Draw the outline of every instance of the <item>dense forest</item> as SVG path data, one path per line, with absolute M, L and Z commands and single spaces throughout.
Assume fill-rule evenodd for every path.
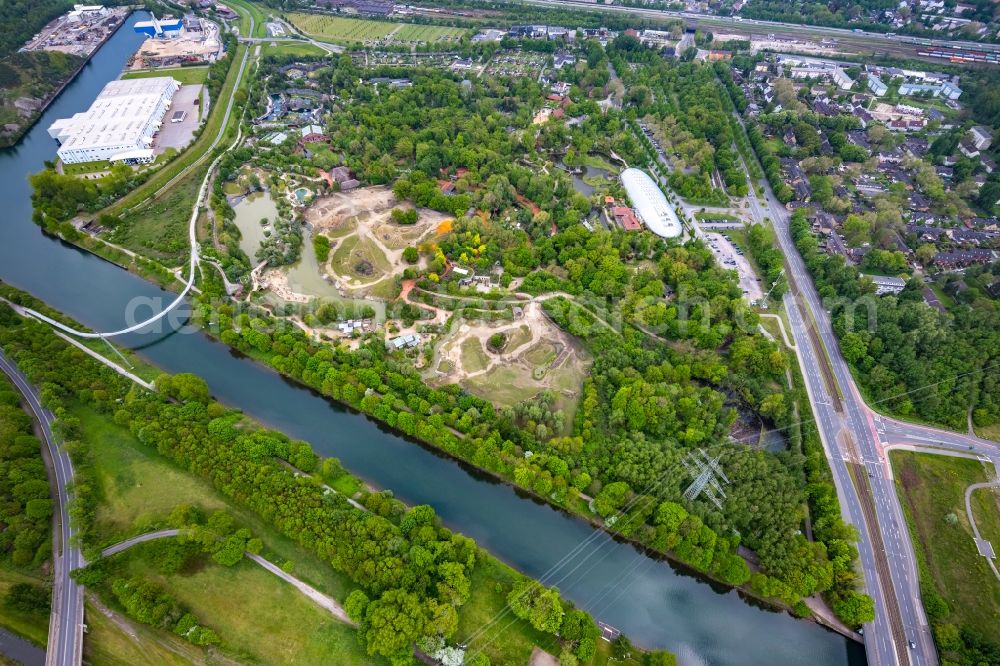
M 43 26 L 56 17 L 72 8 L 73 3 L 69 0 L 5 0 L 0 6 L 0 25 L 5 26 L 0 38 L 0 59 L 4 58 L 17 50 Z
M 840 339 L 842 352 L 851 366 L 871 405 L 905 416 L 942 424 L 959 431 L 967 428 L 968 406 L 972 405 L 972 421 L 979 426 L 988 426 L 1000 420 L 1000 374 L 996 370 L 1000 360 L 1000 308 L 995 300 L 980 297 L 974 304 L 958 303 L 946 313 L 940 313 L 923 302 L 922 292 L 924 285 L 918 280 L 911 280 L 900 295 L 875 297 L 871 281 L 858 278 L 857 270 L 846 265 L 842 257 L 826 255 L 820 250 L 801 209 L 792 218 L 791 229 L 796 244 L 815 280 L 821 296 L 839 300 L 832 312 L 835 331 Z
M 53 504 L 39 439 L 34 436 L 32 419 L 21 407 L 22 397 L 4 374 L 0 373 L 0 469 L 3 473 L 0 477 L 0 568 L 13 570 L 13 576 L 5 576 L 5 581 L 18 581 L 6 585 L 2 603 L 5 610 L 40 624 L 45 623 L 50 609 L 51 588 L 44 581 L 48 574 L 52 556 L 51 527 Z
M 5 375 L 0 374 L 0 467 L 5 471 L 0 478 L 0 497 L 2 504 L 0 515 L 0 554 L 16 567 L 36 568 L 51 557 L 50 521 L 53 511 L 53 503 L 50 497 L 48 480 L 41 454 L 41 443 L 32 433 L 32 419 L 20 406 L 21 396 L 8 381 Z

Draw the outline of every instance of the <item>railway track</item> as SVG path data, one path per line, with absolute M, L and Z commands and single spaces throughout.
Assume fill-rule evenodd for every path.
M 852 460 L 845 462 L 850 473 L 865 520 L 865 524 L 873 528 L 869 532 L 877 575 L 882 583 L 882 591 L 889 620 L 892 637 L 896 647 L 897 665 L 910 666 L 908 639 L 902 623 L 898 602 L 893 584 L 881 530 L 877 529 L 879 524 L 868 474 L 863 464 L 855 461 L 863 460 L 858 451 L 853 436 L 845 430 L 844 437 Z
M 794 276 L 794 272 L 786 267 L 786 275 L 794 298 L 806 324 L 806 328 L 814 349 L 823 354 L 823 358 L 817 358 L 819 369 L 827 388 L 827 392 L 835 409 L 838 414 L 843 414 L 843 407 L 839 385 L 832 371 L 829 360 L 826 355 L 828 351 L 817 333 L 817 327 L 813 314 L 804 302 Z

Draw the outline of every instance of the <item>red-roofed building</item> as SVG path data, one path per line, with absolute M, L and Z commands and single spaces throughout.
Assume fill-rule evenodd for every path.
M 438 181 L 439 186 L 442 193 L 448 195 L 452 194 L 454 192 L 455 186 L 454 182 L 448 181 Z
M 615 219 L 616 223 L 620 225 L 625 231 L 637 231 L 641 229 L 642 225 L 631 208 L 624 206 L 616 206 L 612 208 L 612 214 Z
M 554 118 L 559 119 L 563 118 L 565 114 L 564 109 L 562 108 L 557 108 L 552 114 Z

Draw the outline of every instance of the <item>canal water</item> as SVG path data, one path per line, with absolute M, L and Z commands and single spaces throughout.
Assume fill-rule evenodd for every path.
M 864 650 L 815 625 L 744 603 L 735 592 L 718 589 L 661 561 L 654 560 L 571 517 L 528 498 L 457 463 L 380 428 L 377 424 L 328 401 L 231 351 L 201 333 L 149 331 L 121 340 L 169 372 L 193 371 L 206 379 L 215 396 L 268 424 L 309 442 L 322 454 L 340 457 L 347 468 L 409 503 L 432 505 L 447 525 L 471 537 L 520 570 L 558 586 L 564 595 L 602 620 L 624 631 L 643 646 L 668 648 L 678 654 L 683 664 L 747 664 L 827 666 L 864 663 Z M 138 321 L 144 312 L 136 303 L 158 308 L 173 296 L 103 260 L 43 235 L 32 223 L 28 175 L 42 168 L 45 160 L 54 158 L 56 146 L 45 131 L 53 120 L 85 109 L 107 81 L 115 77 L 140 42 L 130 25 L 145 16 L 139 12 L 97 54 L 18 146 L 0 153 L 0 187 L 6 210 L 0 218 L 0 279 L 29 292 L 98 331 L 121 328 L 130 308 Z

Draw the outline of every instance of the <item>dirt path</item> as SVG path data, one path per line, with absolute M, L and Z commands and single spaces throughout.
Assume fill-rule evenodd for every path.
M 247 557 L 268 571 L 289 583 L 315 603 L 329 612 L 337 619 L 351 626 L 356 626 L 339 603 L 331 597 L 326 595 L 282 570 L 281 568 L 260 556 L 252 553 L 244 553 Z

